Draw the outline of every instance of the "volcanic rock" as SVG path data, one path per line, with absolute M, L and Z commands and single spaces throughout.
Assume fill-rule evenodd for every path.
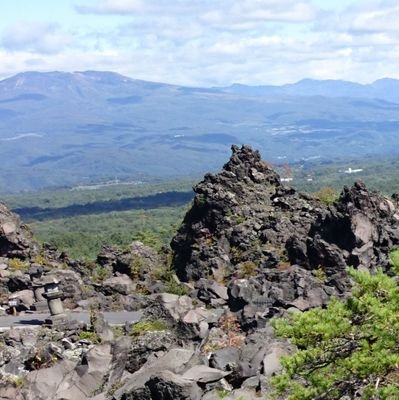
M 9 210 L 3 203 L 0 203 L 0 257 L 14 257 L 27 258 L 28 255 L 36 249 L 36 245 L 32 241 L 31 234 L 26 226 L 22 224 L 20 218 Z
M 225 302 L 223 291 L 217 285 L 228 285 L 229 306 L 234 312 L 241 310 L 247 327 L 258 325 L 285 309 L 294 306 L 301 310 L 325 304 L 331 295 L 339 296 L 344 295 L 350 290 L 350 282 L 347 276 L 347 266 L 374 270 L 377 266 L 390 267 L 388 255 L 391 248 L 399 243 L 399 229 L 398 196 L 390 198 L 367 190 L 363 183 L 357 181 L 352 188 L 345 187 L 336 203 L 328 206 L 317 199 L 282 185 L 279 176 L 267 163 L 261 160 L 259 152 L 253 150 L 248 146 L 233 146 L 231 158 L 219 174 L 208 174 L 194 189 L 196 194 L 193 204 L 171 244 L 174 251 L 174 267 L 179 278 L 184 281 L 194 281 L 199 299 L 209 304 Z M 209 280 L 216 282 L 213 289 Z

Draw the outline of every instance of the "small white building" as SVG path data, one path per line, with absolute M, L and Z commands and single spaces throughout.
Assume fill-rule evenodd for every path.
M 344 173 L 349 174 L 358 173 L 363 171 L 363 169 L 353 169 L 349 167 L 348 169 L 344 171 Z

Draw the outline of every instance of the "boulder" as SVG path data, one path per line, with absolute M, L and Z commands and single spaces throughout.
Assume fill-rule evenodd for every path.
M 70 269 L 53 269 L 50 276 L 54 276 L 60 283 L 59 284 L 60 291 L 62 291 L 65 298 L 73 300 L 75 305 L 81 299 L 82 295 L 82 289 L 83 281 L 80 275 L 76 272 Z
M 103 343 L 107 342 L 111 342 L 114 338 L 114 335 L 110 325 L 109 324 L 105 319 L 103 314 L 102 313 L 98 313 L 97 312 L 95 320 L 94 318 L 92 329 L 93 329 L 95 333 Z
M 151 396 L 150 399 L 169 400 L 200 400 L 202 396 L 202 391 L 194 380 L 185 378 L 174 374 L 169 371 L 164 371 L 151 378 L 146 384 L 149 390 Z
M 81 363 L 76 366 L 73 372 L 73 376 L 58 388 L 57 395 L 59 399 L 70 400 L 85 400 L 98 391 L 102 391 L 102 387 L 108 374 L 112 359 L 111 351 L 111 347 L 108 343 L 104 345 L 96 346 L 89 350 L 83 357 Z
M 0 399 L 5 400 L 24 400 L 23 396 L 19 387 L 15 387 L 17 386 L 11 384 L 4 386 L 2 385 L 0 388 Z
M 20 306 L 24 306 L 28 310 L 35 302 L 34 294 L 32 290 L 26 289 L 25 290 L 21 290 L 16 292 L 13 292 L 9 297 L 9 299 L 17 300 Z
M 128 295 L 134 290 L 134 286 L 133 282 L 128 275 L 122 274 L 120 275 L 111 277 L 103 281 L 101 286 L 101 290 L 104 294 L 108 296 L 113 294 L 118 293 L 122 295 Z
M 155 270 L 160 268 L 163 264 L 163 261 L 159 255 L 155 250 L 139 241 L 133 241 L 131 244 L 129 249 L 123 253 L 119 252 L 113 257 L 108 254 L 109 262 L 111 261 L 111 264 L 115 273 L 127 274 L 133 278 L 143 281 L 150 277 L 151 273 Z
M 26 377 L 26 387 L 24 391 L 28 393 L 27 400 L 38 400 L 57 399 L 57 390 L 61 384 L 75 367 L 75 362 L 68 360 L 64 360 L 51 367 L 37 370 L 29 373 Z
M 199 389 L 195 383 L 191 380 L 182 378 L 178 374 L 184 371 L 195 353 L 191 350 L 177 348 L 173 348 L 165 353 L 158 352 L 159 356 L 152 357 L 136 372 L 128 378 L 123 386 L 115 392 L 113 399 L 117 400 L 140 399 L 146 399 L 150 400 L 160 398 L 171 399 L 175 398 L 170 396 L 196 395 L 200 393 Z M 160 380 L 165 382 L 164 384 L 154 381 L 155 377 L 159 377 L 164 377 Z M 159 388 L 159 395 L 155 394 L 155 387 Z M 187 396 L 187 400 L 192 398 Z
M 20 218 L 9 210 L 3 203 L 0 203 L 0 257 L 18 257 L 24 259 L 28 258 L 30 254 L 34 254 L 37 250 L 38 246 L 32 241 L 32 237 L 30 232 L 26 226 L 22 224 Z
M 176 373 L 184 372 L 183 371 L 189 363 L 195 353 L 192 349 L 176 348 L 172 348 L 166 352 L 162 355 L 148 360 L 148 361 L 143 368 L 143 370 L 150 370 L 154 373 L 159 371 L 163 371 L 167 370 Z
M 150 332 L 144 333 L 138 337 L 133 339 L 128 354 L 128 356 L 125 368 L 128 372 L 132 373 L 140 369 L 147 361 L 152 354 L 159 352 L 164 352 L 171 348 L 176 339 L 174 337 L 169 331 L 161 331 L 159 332 Z
M 194 308 L 192 300 L 189 296 L 179 296 L 174 294 L 168 293 L 163 293 L 151 296 L 153 301 L 149 307 L 145 311 L 146 316 L 152 319 L 162 319 L 168 321 L 172 324 L 175 324 L 182 320 L 182 319 L 188 312 Z
M 182 375 L 183 378 L 191 380 L 200 383 L 206 383 L 215 382 L 220 380 L 230 374 L 230 372 L 223 371 L 218 369 L 209 367 L 204 365 L 196 365 L 191 368 Z
M 223 371 L 230 372 L 230 375 L 225 378 L 230 383 L 235 387 L 239 387 L 242 382 L 240 371 L 240 352 L 237 348 L 233 347 L 226 347 L 221 349 L 218 349 L 211 354 L 209 361 L 209 365 L 212 367 Z
M 281 345 L 277 344 L 275 346 L 270 348 L 265 356 L 263 360 L 263 375 L 267 377 L 273 376 L 282 370 L 282 367 L 280 361 L 281 356 L 288 354 L 286 346 Z
M 207 279 L 202 278 L 197 282 L 196 286 L 198 290 L 197 297 L 206 304 L 219 305 L 227 304 L 226 303 L 229 297 L 228 296 L 227 288 L 224 286 L 214 281 Z
M 31 290 L 32 288 L 32 282 L 28 274 L 25 274 L 20 271 L 16 271 L 11 275 L 7 281 L 7 284 L 8 288 L 11 292 L 15 292 L 25 290 Z
M 254 390 L 244 388 L 242 389 L 237 389 L 229 393 L 224 397 L 222 397 L 226 400 L 258 400 L 259 398 L 259 394 Z M 208 396 L 204 396 L 202 400 L 211 400 L 212 398 L 211 396 L 207 397 Z M 216 395 L 221 392 L 217 391 Z M 211 395 L 215 396 L 215 392 Z M 216 399 L 216 397 L 213 397 L 213 399 Z

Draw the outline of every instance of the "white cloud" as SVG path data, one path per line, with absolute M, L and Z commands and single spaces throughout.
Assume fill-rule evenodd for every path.
M 389 7 L 385 9 L 377 9 L 367 10 L 356 15 L 355 14 L 351 25 L 351 29 L 355 31 L 371 31 L 378 32 L 395 31 L 399 31 L 399 6 Z
M 78 12 L 86 14 L 132 15 L 132 13 L 136 14 L 157 15 L 184 15 L 189 16 L 194 19 L 199 14 L 204 21 L 216 23 L 232 22 L 259 21 L 270 21 L 299 22 L 310 21 L 316 16 L 316 8 L 312 5 L 310 0 L 297 1 L 293 0 L 220 0 L 216 1 L 204 0 L 176 0 L 172 2 L 164 0 L 98 0 L 96 4 L 89 6 L 79 4 L 74 7 Z
M 144 7 L 145 8 L 143 0 L 102 0 L 97 2 L 97 4 L 92 6 L 78 5 L 74 6 L 79 13 L 86 14 L 90 14 L 129 15 L 138 11 L 142 11 Z
M 325 12 L 320 14 L 320 18 L 316 26 L 318 30 L 323 31 L 327 30 L 334 31 L 349 32 L 360 35 L 373 32 L 386 33 L 391 31 L 395 32 L 399 32 L 399 4 L 395 1 L 360 1 L 345 9 L 338 12 Z
M 70 43 L 71 37 L 67 34 L 61 31 L 57 25 L 53 24 L 30 22 L 19 22 L 9 27 L 3 32 L 0 44 L 6 49 L 10 51 L 17 51 L 24 50 L 44 54 L 51 54 L 61 52 Z
M 292 82 L 303 78 L 344 79 L 366 82 L 386 76 L 398 77 L 399 34 L 393 25 L 393 18 L 399 19 L 399 7 L 393 1 L 360 1 L 348 8 L 335 11 L 323 11 L 316 9 L 311 0 L 176 0 L 172 2 L 164 0 L 94 0 L 76 8 L 81 13 L 90 13 L 94 16 L 77 15 L 82 24 L 69 31 L 69 36 L 51 24 L 33 27 L 28 24 L 9 28 L 3 35 L 0 71 L 1 76 L 28 69 L 69 71 L 93 69 L 112 70 L 135 78 L 197 86 L 227 85 L 233 82 L 260 84 Z M 98 20 L 100 24 L 107 20 L 106 27 L 94 23 Z M 75 0 L 83 4 L 84 0 Z
M 313 20 L 316 15 L 316 9 L 309 2 L 285 0 L 278 1 L 270 0 L 243 0 L 234 2 L 233 13 L 236 17 L 240 17 L 244 19 L 270 21 L 301 22 L 305 22 Z

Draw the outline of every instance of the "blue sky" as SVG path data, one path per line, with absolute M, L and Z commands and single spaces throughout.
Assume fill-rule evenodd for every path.
M 383 77 L 399 78 L 399 2 L 391 0 L 153 0 L 2 0 L 1 5 L 0 32 L 0 79 L 27 70 L 49 71 L 112 70 L 134 78 L 196 86 L 228 85 L 234 82 L 253 84 L 279 84 L 293 82 L 303 78 L 326 79 L 343 79 L 367 83 Z

